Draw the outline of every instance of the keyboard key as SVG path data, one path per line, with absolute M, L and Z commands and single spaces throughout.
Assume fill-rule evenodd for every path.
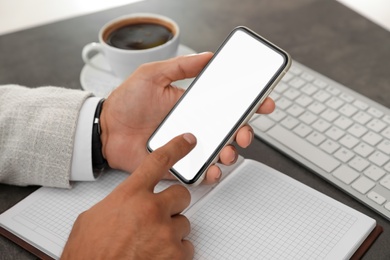
M 343 165 L 338 168 L 332 173 L 335 177 L 346 184 L 349 184 L 353 181 L 360 176 L 360 174 L 354 170 L 347 166 Z
M 280 109 L 284 110 L 289 107 L 292 103 L 291 101 L 286 98 L 283 97 L 281 98 L 280 99 L 276 101 L 276 107 L 280 108 Z
M 313 101 L 314 100 L 310 97 L 306 95 L 301 95 L 294 101 L 298 104 L 304 107 L 305 107 L 312 103 Z
M 387 125 L 383 122 L 378 119 L 374 118 L 376 119 L 371 120 L 366 126 L 370 129 L 376 132 L 379 132 L 383 130 Z
M 344 130 L 351 126 L 353 123 L 354 122 L 350 119 L 344 116 L 339 117 L 334 123 L 337 126 Z
M 293 65 L 292 65 L 289 70 L 289 72 L 295 75 L 298 75 L 302 73 L 302 69 L 299 68 Z
M 357 145 L 359 142 L 360 141 L 356 138 L 352 136 L 347 134 L 347 135 L 344 136 L 340 141 L 341 144 L 350 149 Z
M 334 96 L 337 96 L 340 92 L 341 91 L 337 88 L 331 85 L 327 87 L 326 90 Z
M 293 132 L 304 138 L 305 137 L 310 133 L 312 132 L 312 129 L 308 126 L 302 123 L 299 125 L 295 128 L 294 128 Z
M 379 166 L 383 166 L 388 160 L 389 162 L 390 157 L 386 155 L 379 151 L 377 151 L 373 153 L 369 158 L 370 161 Z
M 313 95 L 313 98 L 320 102 L 324 102 L 331 97 L 331 95 L 325 91 L 321 90 L 319 91 Z
M 315 114 L 319 114 L 325 110 L 326 108 L 323 104 L 318 102 L 315 102 L 311 104 L 308 108 L 309 110 Z
M 319 86 L 317 87 L 323 88 L 327 86 L 327 83 L 321 80 L 317 79 L 313 82 L 315 84 L 313 85 Z
M 309 125 L 313 123 L 318 117 L 312 113 L 308 111 L 304 112 L 299 118 L 300 120 Z
M 319 131 L 319 132 L 323 132 L 327 130 L 331 125 L 331 124 L 324 120 L 320 118 L 316 122 L 312 124 L 312 127 Z
M 327 153 L 331 154 L 335 152 L 340 146 L 339 144 L 329 139 L 328 139 L 320 145 L 320 148 L 327 152 Z
M 288 99 L 293 100 L 297 98 L 300 94 L 301 93 L 297 90 L 293 88 L 291 88 L 287 90 L 286 91 L 284 94 L 284 96 L 290 98 Z
M 259 129 L 264 132 L 268 130 L 270 128 L 275 124 L 272 120 L 265 116 L 259 116 L 251 121 L 250 124 L 255 127 Z
M 385 115 L 383 118 L 382 117 L 383 121 L 389 124 L 390 124 L 390 115 Z
M 359 100 L 355 100 L 353 104 L 355 106 L 361 110 L 366 110 L 369 106 L 364 102 Z
M 390 211 L 390 202 L 387 202 L 384 206 L 386 209 Z
M 353 183 L 352 186 L 355 190 L 359 191 L 361 194 L 365 194 L 374 187 L 375 187 L 375 182 L 363 176 L 362 176 Z
M 361 172 L 366 168 L 369 166 L 369 162 L 366 160 L 358 156 L 357 156 L 353 158 L 349 163 L 350 166 L 360 172 Z
M 354 115 L 353 118 L 354 120 L 363 125 L 365 124 L 372 119 L 372 118 L 373 117 L 368 114 L 362 111 L 360 111 Z
M 294 78 L 288 82 L 289 85 L 293 87 L 298 89 L 303 86 L 306 82 L 303 79 L 296 77 Z
M 361 125 L 357 124 L 354 124 L 354 125 L 350 127 L 347 131 L 356 137 L 360 137 L 368 131 L 366 128 Z
M 331 97 L 326 103 L 326 105 L 333 109 L 337 110 L 339 108 L 345 103 L 340 99 L 336 97 Z
M 344 93 L 343 93 L 339 95 L 340 98 L 345 101 L 349 103 L 355 100 L 355 98 L 348 94 Z
M 380 183 L 381 185 L 389 190 L 390 190 L 390 174 L 386 175 L 383 179 L 381 179 Z
M 386 201 L 385 197 L 384 197 L 376 192 L 374 191 L 370 191 L 367 196 L 367 197 L 375 202 L 380 205 L 381 205 Z
M 274 91 L 270 93 L 269 96 L 270 97 L 275 101 L 279 99 L 280 98 L 280 94 L 279 94 Z
M 387 137 L 385 138 L 390 139 L 390 127 L 387 127 L 386 129 L 381 132 L 382 136 Z
M 282 119 L 286 117 L 287 114 L 283 111 L 279 109 L 275 109 L 272 113 L 268 115 L 268 117 L 277 122 L 281 121 Z
M 288 108 L 287 111 L 289 114 L 295 117 L 299 117 L 305 110 L 300 106 L 296 104 L 294 104 Z
M 299 76 L 304 79 L 308 82 L 312 81 L 312 79 L 313 81 L 315 77 L 311 74 L 307 72 L 304 72 Z
M 275 92 L 280 93 L 284 92 L 285 90 L 289 88 L 289 86 L 285 83 L 283 82 L 279 82 L 277 86 L 274 89 Z
M 290 149 L 294 150 L 297 153 L 304 158 L 308 160 L 320 168 L 329 173 L 333 171 L 337 167 L 341 164 L 338 161 L 324 152 L 318 149 L 314 146 L 308 142 L 307 142 L 296 135 L 285 129 L 277 125 L 276 125 L 267 132 L 271 137 L 272 137 L 279 142 L 283 144 Z
M 322 113 L 321 112 L 321 117 L 328 121 L 328 122 L 332 122 L 333 121 L 338 117 L 339 117 L 340 114 L 334 110 L 329 108 L 327 109 Z M 351 123 L 352 125 L 352 122 Z
M 385 175 L 385 171 L 378 167 L 374 165 L 370 165 L 364 172 L 365 175 L 371 179 L 375 181 L 377 181 L 382 177 Z
M 318 88 L 311 84 L 306 84 L 305 86 L 301 88 L 301 91 L 310 96 L 318 90 Z
M 339 111 L 339 112 L 348 117 L 350 117 L 357 112 L 357 108 L 356 108 L 353 106 L 349 104 L 346 104 L 340 108 Z
M 281 125 L 282 125 L 288 129 L 292 129 L 299 124 L 299 121 L 296 119 L 290 116 L 286 117 L 281 123 Z
M 375 109 L 377 108 L 370 107 L 367 112 L 375 117 L 379 118 L 383 116 L 383 112 L 379 110 Z
M 390 155 L 390 142 L 389 140 L 385 140 L 381 142 L 381 143 L 376 147 L 383 152 L 388 155 Z
M 335 157 L 345 163 L 347 162 L 355 156 L 355 154 L 348 149 L 341 147 L 334 155 Z
M 363 142 L 362 142 L 354 148 L 354 150 L 355 152 L 363 157 L 366 157 L 371 154 L 374 150 L 374 148 Z
M 336 141 L 342 137 L 345 133 L 344 131 L 339 128 L 335 126 L 332 126 L 331 128 L 326 131 L 325 135 Z
M 314 131 L 314 132 L 311 133 L 306 139 L 310 142 L 315 145 L 318 145 L 323 142 L 326 138 L 325 136 L 319 133 Z
M 380 142 L 383 138 L 379 135 L 373 132 L 369 132 L 363 136 L 362 139 L 364 141 L 373 146 L 374 146 Z

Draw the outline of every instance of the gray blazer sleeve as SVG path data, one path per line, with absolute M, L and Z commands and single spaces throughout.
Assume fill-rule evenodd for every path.
M 15 85 L 0 86 L 0 182 L 15 185 L 39 185 L 69 188 L 70 184 L 69 180 L 76 126 L 80 109 L 83 103 L 91 94 L 87 92 L 56 87 L 27 88 Z

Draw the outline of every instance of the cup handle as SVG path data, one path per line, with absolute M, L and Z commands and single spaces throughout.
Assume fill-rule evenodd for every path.
M 104 55 L 103 49 L 100 43 L 93 42 L 84 46 L 82 52 L 82 58 L 85 63 L 94 68 L 98 70 L 106 72 L 112 74 L 112 71 L 106 68 L 101 67 L 95 64 L 91 61 L 91 53 L 102 53 L 100 54 Z

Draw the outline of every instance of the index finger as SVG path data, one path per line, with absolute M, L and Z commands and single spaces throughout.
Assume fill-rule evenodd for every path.
M 187 133 L 176 137 L 163 146 L 157 149 L 147 156 L 145 158 L 139 167 L 134 171 L 129 179 L 130 185 L 134 185 L 137 187 L 146 187 L 148 190 L 153 191 L 156 185 L 164 176 L 169 169 L 178 161 L 190 152 L 194 148 L 196 144 L 196 140 L 195 136 L 189 133 Z
M 275 108 L 275 103 L 272 98 L 268 97 L 267 97 L 256 112 L 256 113 L 263 114 L 269 114 L 273 112 Z

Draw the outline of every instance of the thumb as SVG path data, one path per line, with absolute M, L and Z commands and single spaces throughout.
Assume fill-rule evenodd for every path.
M 147 69 L 147 66 L 153 66 L 153 72 L 147 77 L 153 82 L 158 82 L 160 85 L 165 87 L 175 81 L 194 77 L 198 75 L 201 70 L 202 70 L 212 57 L 214 53 L 208 52 L 204 52 L 204 53 L 181 56 L 163 61 L 156 62 L 147 64 L 144 68 Z
M 195 136 L 189 133 L 186 133 L 181 135 L 174 138 L 166 144 L 153 152 L 147 156 L 145 158 L 139 167 L 132 173 L 131 178 L 128 177 L 129 185 L 135 185 L 134 189 L 135 188 L 146 188 L 151 191 L 153 191 L 156 185 L 163 177 L 170 168 L 178 161 L 190 152 L 194 148 L 196 144 L 196 140 Z

